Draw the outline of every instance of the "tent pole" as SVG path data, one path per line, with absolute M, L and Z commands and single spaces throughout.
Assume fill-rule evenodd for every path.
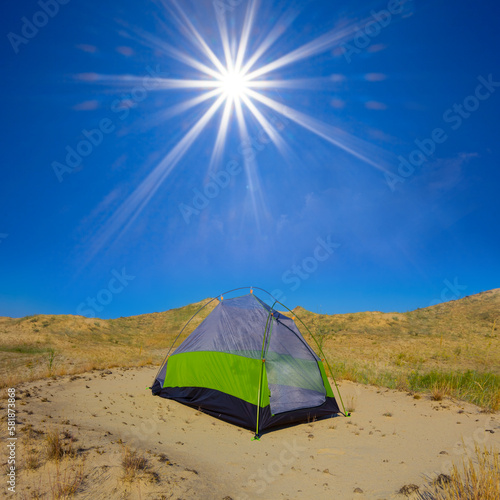
M 253 439 L 255 440 L 259 440 L 259 426 L 260 408 L 262 389 L 263 370 L 264 368 L 265 360 L 264 356 L 265 352 L 265 346 L 268 329 L 269 324 L 269 320 L 273 312 L 270 311 L 267 319 L 264 333 L 262 346 L 261 353 L 261 363 L 259 379 L 259 384 L 257 404 L 257 409 L 256 430 L 255 435 Z
M 265 361 L 266 360 L 262 359 L 260 371 L 259 384 L 258 400 L 257 405 L 257 411 L 256 428 L 255 435 L 253 439 L 255 440 L 259 440 L 259 424 L 260 406 L 261 392 L 262 382 L 263 368 Z

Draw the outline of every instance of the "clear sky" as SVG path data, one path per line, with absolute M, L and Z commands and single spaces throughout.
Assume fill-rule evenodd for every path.
M 300 305 L 315 312 L 406 311 L 500 286 L 500 163 L 498 118 L 500 114 L 500 5 L 493 1 L 440 0 L 338 1 L 165 0 L 161 1 L 27 0 L 2 2 L 0 21 L 2 74 L 0 221 L 0 315 L 77 314 L 106 318 L 147 313 L 177 307 L 241 286 L 255 285 L 273 292 L 290 307 Z

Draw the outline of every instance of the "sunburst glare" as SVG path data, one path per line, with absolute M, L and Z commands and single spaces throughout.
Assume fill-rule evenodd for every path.
M 243 73 L 232 70 L 228 72 L 220 77 L 220 87 L 228 99 L 241 99 L 245 94 L 248 87 L 248 82 L 245 77 Z
M 213 103 L 200 114 L 199 118 L 169 152 L 134 190 L 96 235 L 93 254 L 117 234 L 123 232 L 139 214 L 207 126 L 219 117 L 218 129 L 211 156 L 206 163 L 207 173 L 218 169 L 225 149 L 229 128 L 233 123 L 238 128 L 241 141 L 249 141 L 249 123 L 258 124 L 267 135 L 270 141 L 282 155 L 286 156 L 289 147 L 279 128 L 269 116 L 280 115 L 375 168 L 385 170 L 387 155 L 384 151 L 336 126 L 325 123 L 271 96 L 270 91 L 302 89 L 309 89 L 316 84 L 324 82 L 324 78 L 272 79 L 277 70 L 334 49 L 351 38 L 358 28 L 360 21 L 343 24 L 298 47 L 273 59 L 268 56 L 270 50 L 295 20 L 297 14 L 291 11 L 283 16 L 256 47 L 251 47 L 250 38 L 258 12 L 258 0 L 249 0 L 238 40 L 235 35 L 234 22 L 230 32 L 225 16 L 215 16 L 214 20 L 219 30 L 219 47 L 210 45 L 177 2 L 161 2 L 191 47 L 198 53 L 197 57 L 170 45 L 158 36 L 139 29 L 133 30 L 144 44 L 196 71 L 200 78 L 157 78 L 158 91 L 172 92 L 186 89 L 199 92 L 198 96 L 182 100 L 160 114 L 165 119 L 190 111 L 207 102 Z M 258 228 L 265 197 L 260 191 L 259 172 L 255 160 L 243 159 L 251 205 Z M 99 81 L 114 82 L 112 77 L 100 77 Z M 223 60 L 216 56 L 216 52 L 224 55 Z M 126 81 L 133 81 L 129 74 Z

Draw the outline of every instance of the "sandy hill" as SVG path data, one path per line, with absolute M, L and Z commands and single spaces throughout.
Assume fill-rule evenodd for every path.
M 498 326 L 500 322 L 500 289 L 495 289 L 461 299 L 405 313 L 366 312 L 349 314 L 325 315 L 312 313 L 300 307 L 294 308 L 294 313 L 300 317 L 317 339 L 330 361 L 333 373 L 336 377 L 366 383 L 413 390 L 443 390 L 486 406 L 500 406 L 500 344 L 498 340 Z M 160 363 L 175 337 L 189 318 L 211 299 L 163 312 L 106 320 L 69 315 L 38 315 L 21 318 L 0 318 L 0 372 L 3 387 L 23 380 L 34 380 L 41 377 L 77 373 L 97 368 L 110 368 L 120 366 L 138 366 Z M 191 332 L 216 305 L 214 300 L 189 326 L 182 335 L 181 340 Z M 306 330 L 301 328 L 310 344 L 315 345 Z
M 295 313 L 307 323 L 311 321 L 329 332 L 342 332 L 374 334 L 387 333 L 418 335 L 447 334 L 461 334 L 480 333 L 484 335 L 493 334 L 496 330 L 497 324 L 500 320 L 500 289 L 494 289 L 441 304 L 404 313 L 360 312 L 362 313 L 331 315 L 318 315 L 306 310 L 299 306 L 294 309 Z
M 499 474 L 500 416 L 493 411 L 500 409 L 500 355 L 498 337 L 500 290 L 493 290 L 455 301 L 406 313 L 369 312 L 338 315 L 318 315 L 298 307 L 294 311 L 310 329 L 300 327 L 309 343 L 327 354 L 333 375 L 339 380 L 340 392 L 351 416 L 309 422 L 265 434 L 259 442 L 251 440 L 252 433 L 175 402 L 152 396 L 148 388 L 165 353 L 184 324 L 206 301 L 164 312 L 111 320 L 91 319 L 74 316 L 34 316 L 18 319 L 0 318 L 0 380 L 3 385 L 16 386 L 17 489 L 20 498 L 164 499 L 169 498 L 222 500 L 330 498 L 355 499 L 381 499 L 500 498 Z M 184 338 L 217 303 L 213 301 L 183 334 Z M 6 421 L 7 395 L 5 389 L 0 397 L 0 408 Z M 0 464 L 6 467 L 8 447 L 0 448 Z M 6 422 L 0 440 L 7 442 Z

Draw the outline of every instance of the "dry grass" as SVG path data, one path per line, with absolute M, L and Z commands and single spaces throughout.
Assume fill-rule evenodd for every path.
M 75 495 L 82 487 L 85 478 L 84 471 L 84 467 L 82 463 L 73 463 L 67 465 L 62 471 L 58 463 L 54 475 L 49 475 L 49 480 L 48 480 L 52 498 L 55 499 L 65 499 Z
M 44 432 L 37 430 L 31 424 L 23 427 L 21 431 L 23 434 L 22 440 L 24 450 L 26 450 L 26 457 L 24 463 L 25 470 L 30 470 L 32 471 L 38 469 L 42 464 L 40 452 L 39 448 L 39 444 L 44 435 Z
M 500 457 L 499 453 L 485 447 L 482 449 L 476 444 L 473 454 L 467 456 L 463 461 L 460 467 L 454 466 L 449 476 L 441 475 L 434 482 L 426 491 L 421 493 L 419 498 L 427 500 L 450 500 L 454 499 L 469 500 L 498 500 L 500 497 Z
M 493 412 L 500 409 L 500 376 L 498 367 L 493 368 L 496 373 L 472 370 L 461 371 L 457 366 L 455 371 L 451 371 L 450 367 L 444 365 L 441 370 L 430 369 L 425 367 L 418 369 L 403 371 L 393 369 L 389 366 L 381 366 L 374 361 L 362 363 L 355 359 L 332 363 L 332 368 L 337 380 L 350 380 L 355 382 L 407 391 L 411 393 L 426 392 L 437 398 L 447 396 L 469 401 Z
M 68 428 L 69 420 L 62 423 L 51 422 L 51 427 L 45 433 L 29 424 L 19 427 L 19 437 L 22 441 L 20 457 L 22 461 L 19 468 L 18 494 L 19 498 L 62 499 L 75 498 L 161 498 L 165 491 L 174 498 L 186 498 L 184 492 L 191 488 L 185 480 L 184 469 L 171 462 L 166 455 L 160 455 L 158 463 L 153 464 L 147 458 L 149 452 L 133 451 L 119 439 L 111 438 L 111 433 L 102 434 L 102 430 L 88 430 L 78 431 L 76 426 Z M 72 446 L 81 441 L 83 445 L 75 452 Z
M 493 411 L 500 410 L 500 346 L 498 328 L 500 321 L 500 288 L 472 296 L 463 299 L 405 313 L 391 314 L 372 312 L 328 316 L 313 313 L 297 307 L 294 311 L 314 333 L 321 324 L 323 350 L 330 362 L 335 378 L 415 392 L 442 392 L 442 397 L 449 396 L 467 400 Z M 306 334 L 306 340 L 314 345 L 312 339 Z
M 32 424 L 28 424 L 21 428 L 21 430 L 25 435 L 25 441 L 27 445 L 28 446 L 33 445 L 33 441 L 42 438 L 45 433 L 44 431 L 40 430 L 34 428 Z
M 139 473 L 147 471 L 149 467 L 148 461 L 143 455 L 139 455 L 136 451 L 133 451 L 125 447 L 122 460 L 123 474 L 123 479 L 126 481 L 133 481 Z
M 90 319 L 79 316 L 61 315 L 40 315 L 22 318 L 0 318 L 0 387 L 12 387 L 22 382 L 34 381 L 43 378 L 71 375 L 99 369 L 107 369 L 115 367 L 133 367 L 161 363 L 173 340 L 187 321 L 208 300 L 164 312 L 110 320 Z M 195 318 L 183 334 L 181 340 L 185 338 L 208 314 L 217 303 L 213 302 Z
M 28 449 L 28 452 L 25 463 L 25 466 L 27 470 L 35 470 L 39 468 L 41 464 L 38 450 L 35 448 Z
M 57 461 L 61 459 L 65 456 L 76 457 L 76 452 L 70 443 L 64 443 L 61 438 L 59 433 L 54 431 L 55 432 L 49 432 L 46 437 L 47 447 L 47 458 L 50 460 L 55 460 Z
M 436 384 L 431 388 L 430 392 L 431 398 L 434 401 L 441 401 L 446 397 L 450 395 L 452 391 L 451 390 L 449 386 L 445 384 L 444 385 L 440 384 Z
M 500 410 L 500 346 L 498 330 L 500 323 L 500 288 L 447 303 L 405 313 L 390 313 L 370 312 L 336 315 L 315 314 L 298 307 L 294 311 L 312 331 L 318 333 L 324 351 L 331 362 L 333 374 L 336 378 L 416 392 L 438 393 L 468 400 L 493 411 Z M 160 364 L 173 340 L 187 321 L 206 301 L 164 312 L 110 320 L 90 319 L 78 316 L 36 316 L 17 319 L 0 318 L 0 387 L 13 386 L 19 383 L 46 377 L 80 373 L 92 370 Z M 209 313 L 218 302 L 214 301 L 191 323 L 178 341 L 183 340 Z M 305 338 L 314 347 L 314 342 L 306 333 Z

